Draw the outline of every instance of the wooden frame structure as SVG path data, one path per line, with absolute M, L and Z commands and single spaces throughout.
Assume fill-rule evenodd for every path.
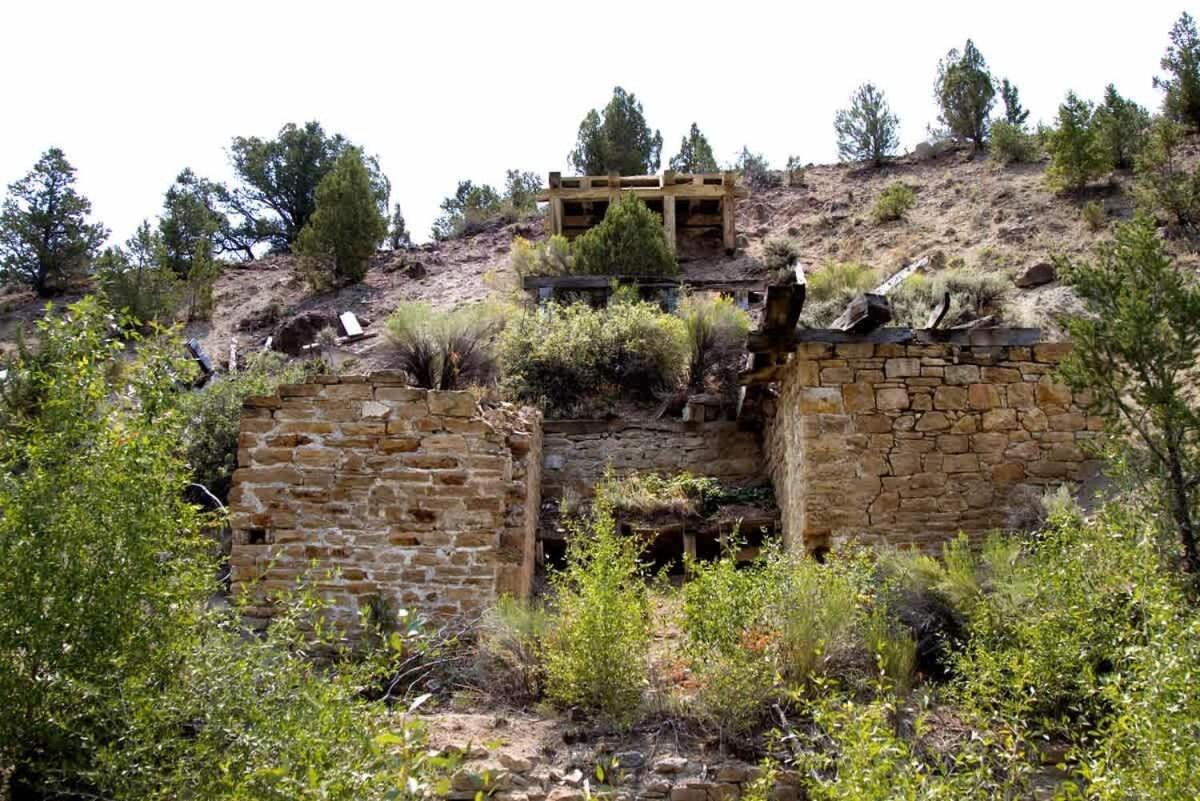
M 537 201 L 548 203 L 545 227 L 549 235 L 562 235 L 572 238 L 586 231 L 601 221 L 609 205 L 619 199 L 622 193 L 633 192 L 662 217 L 668 244 L 675 250 L 678 230 L 684 229 L 720 229 L 723 247 L 730 252 L 736 248 L 735 212 L 737 199 L 747 197 L 747 189 L 738 185 L 734 171 L 714 173 L 679 173 L 668 170 L 661 175 L 625 176 L 616 175 L 563 177 L 558 171 L 549 173 L 548 187 L 537 194 Z

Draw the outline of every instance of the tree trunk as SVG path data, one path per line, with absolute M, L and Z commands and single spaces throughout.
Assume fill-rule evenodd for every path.
M 1170 490 L 1172 494 L 1173 516 L 1179 531 L 1183 552 L 1183 569 L 1193 576 L 1200 575 L 1200 557 L 1197 552 L 1197 534 L 1191 511 L 1187 483 L 1184 477 L 1180 455 L 1175 445 L 1169 445 L 1168 449 Z

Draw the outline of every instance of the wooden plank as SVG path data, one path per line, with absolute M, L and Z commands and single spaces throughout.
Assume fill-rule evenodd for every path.
M 667 243 L 673 253 L 676 252 L 676 216 L 675 197 L 672 195 L 667 195 L 663 197 L 663 228 Z
M 859 333 L 865 333 L 885 325 L 892 317 L 889 301 L 886 296 L 873 293 L 862 293 L 849 303 L 845 310 L 830 326 L 836 330 Z
M 900 269 L 875 288 L 872 293 L 886 296 L 911 275 L 927 266 L 929 262 L 929 257 L 925 256 Z
M 339 321 L 343 330 L 345 337 L 349 339 L 354 339 L 362 337 L 364 332 L 356 316 L 353 312 L 348 311 L 339 315 Z
M 951 297 L 949 291 L 944 293 L 943 299 L 931 311 L 924 328 L 927 330 L 937 329 L 950 309 Z
M 607 289 L 610 285 L 613 278 L 609 276 L 577 275 L 569 275 L 565 276 L 526 276 L 523 280 L 523 286 L 525 290 L 532 290 L 544 288 L 576 290 L 591 289 Z
M 736 201 L 734 197 L 728 195 L 723 197 L 721 205 L 723 236 L 723 245 L 725 250 L 730 253 L 736 251 L 736 232 L 735 213 Z

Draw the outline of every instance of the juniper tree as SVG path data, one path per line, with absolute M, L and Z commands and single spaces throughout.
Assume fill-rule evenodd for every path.
M 666 240 L 661 217 L 649 209 L 643 201 L 633 193 L 627 193 L 608 207 L 604 219 L 597 225 L 576 239 L 573 246 L 576 267 L 582 273 L 608 275 L 634 275 L 638 276 L 669 275 L 678 272 L 677 263 Z
M 1180 540 L 1183 567 L 1194 576 L 1200 575 L 1200 557 L 1197 550 L 1197 512 L 1200 499 L 1200 411 L 1190 394 L 1200 380 L 1200 289 L 1194 278 L 1174 263 L 1149 218 L 1140 217 L 1117 228 L 1114 241 L 1100 245 L 1095 262 L 1076 262 L 1063 257 L 1056 260 L 1059 272 L 1083 300 L 1087 314 L 1068 319 L 1066 326 L 1074 347 L 1061 367 L 1064 379 L 1074 390 L 1090 392 L 1092 407 L 1116 432 L 1134 437 L 1164 488 L 1166 503 Z
M 994 83 L 983 56 L 969 38 L 962 52 L 952 48 L 939 64 L 935 84 L 935 97 L 941 110 L 940 120 L 954 136 L 969 140 L 977 147 L 982 147 L 987 136 L 989 116 L 994 103 L 995 93 Z
M 1112 83 L 1106 87 L 1103 104 L 1096 109 L 1094 118 L 1100 145 L 1112 166 L 1121 169 L 1127 169 L 1134 166 L 1135 159 L 1142 146 L 1150 118 L 1148 111 L 1135 102 L 1120 96 Z
M 1154 86 L 1165 90 L 1164 111 L 1172 120 L 1195 127 L 1200 127 L 1200 40 L 1193 17 L 1185 11 L 1176 22 L 1169 35 L 1170 43 L 1161 61 L 1161 68 L 1169 73 L 1169 77 L 1155 77 Z
M 440 205 L 442 212 L 432 225 L 432 234 L 435 239 L 441 241 L 473 232 L 481 223 L 496 216 L 501 209 L 502 199 L 498 192 L 488 184 L 475 185 L 471 180 L 461 180 L 458 185 L 454 195 L 445 198 Z
M 1136 181 L 1134 191 L 1140 210 L 1156 216 L 1163 215 L 1180 225 L 1191 227 L 1200 221 L 1200 172 L 1190 169 L 1184 161 L 1181 149 L 1184 141 L 1184 132 L 1181 126 L 1169 119 L 1160 117 L 1151 126 L 1135 164 Z
M 1058 112 L 1058 126 L 1048 135 L 1046 148 L 1052 158 L 1046 175 L 1052 186 L 1061 189 L 1080 190 L 1090 181 L 1104 174 L 1110 167 L 1109 159 L 1102 147 L 1094 121 L 1092 104 L 1079 98 L 1074 92 L 1069 92 Z
M 691 173 L 716 172 L 719 168 L 710 145 L 707 139 L 698 127 L 697 123 L 693 122 L 687 135 L 682 138 L 679 151 L 669 162 L 670 169 L 678 172 Z
M 1029 116 L 1029 111 L 1022 106 L 1017 87 L 1006 78 L 1001 80 L 1000 93 L 1005 109 L 1004 120 L 1012 125 L 1024 126 Z
M 633 94 L 618 86 L 614 88 L 613 97 L 602 111 L 594 109 L 588 112 L 579 127 L 576 145 L 568 157 L 572 167 L 580 173 L 598 175 L 613 172 L 628 175 L 656 173 L 659 168 L 663 136 L 657 131 L 651 131 L 646 122 L 641 104 Z
M 513 211 L 523 215 L 532 214 L 536 209 L 536 194 L 541 188 L 541 181 L 536 173 L 514 169 L 506 170 L 504 200 Z
M 399 203 L 395 203 L 393 207 L 388 238 L 392 250 L 397 250 L 409 248 L 412 244 L 410 235 Z
M 148 221 L 144 221 L 124 245 L 107 248 L 96 260 L 95 267 L 97 282 L 105 299 L 113 309 L 130 316 L 139 324 L 167 322 L 173 318 L 180 302 L 180 283 L 174 272 L 164 265 L 162 236 Z
M 301 269 L 309 283 L 316 289 L 343 285 L 361 280 L 367 271 L 370 258 L 387 234 L 387 221 L 377 205 L 378 198 L 370 173 L 358 148 L 349 147 L 339 156 L 332 170 L 322 180 L 316 191 L 316 208 L 297 240 L 297 249 L 301 259 Z
M 851 95 L 849 108 L 838 111 L 835 118 L 835 129 L 837 133 L 839 157 L 842 161 L 869 161 L 877 167 L 882 165 L 885 158 L 894 153 L 899 144 L 897 115 L 892 113 L 882 92 L 870 83 L 864 83 Z
M 165 193 L 162 214 L 159 225 L 163 262 L 180 278 L 186 278 L 190 272 L 198 243 L 203 239 L 213 246 L 220 232 L 228 226 L 228 219 L 215 208 L 215 200 L 211 185 L 199 178 L 189 169 L 185 169 L 178 176 L 175 183 Z
M 239 233 L 270 245 L 273 250 L 283 252 L 289 250 L 316 209 L 317 187 L 339 159 L 353 145 L 339 133 L 328 137 L 319 123 L 312 120 L 300 127 L 290 123 L 283 127 L 276 138 L 264 140 L 257 137 L 235 137 L 229 150 L 233 168 L 243 184 L 231 194 L 231 200 L 243 214 Z M 373 199 L 381 214 L 386 211 L 390 187 L 375 158 L 362 156 L 358 156 L 365 165 Z
M 85 273 L 109 233 L 102 224 L 86 222 L 91 210 L 90 200 L 75 191 L 75 170 L 59 148 L 51 148 L 44 153 L 26 176 L 10 185 L 0 215 L 0 272 L 4 277 L 27 282 L 42 297 L 50 296 L 64 290 L 71 277 Z

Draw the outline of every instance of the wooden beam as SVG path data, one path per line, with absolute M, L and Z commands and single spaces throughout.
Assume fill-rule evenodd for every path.
M 929 262 L 929 257 L 925 256 L 902 268 L 892 275 L 873 290 L 872 293 L 886 296 L 910 276 L 916 272 L 923 269 Z
M 790 331 L 797 325 L 806 298 L 806 284 L 803 268 L 797 264 L 793 270 L 794 282 L 789 284 L 768 286 L 761 327 L 763 331 L 774 333 Z
M 930 330 L 937 329 L 948 312 L 951 301 L 951 294 L 947 291 L 940 302 L 931 311 L 926 322 L 925 329 Z
M 663 227 L 665 236 L 672 253 L 676 253 L 676 218 L 675 195 L 665 195 L 663 198 Z M 673 172 L 666 173 L 674 178 Z
M 735 215 L 736 199 L 731 195 L 725 195 L 721 201 L 722 211 L 723 245 L 725 250 L 730 253 L 736 251 L 736 232 Z
M 865 333 L 882 326 L 892 319 L 890 304 L 886 296 L 873 293 L 861 293 L 849 303 L 845 310 L 830 326 L 836 330 L 859 333 Z

